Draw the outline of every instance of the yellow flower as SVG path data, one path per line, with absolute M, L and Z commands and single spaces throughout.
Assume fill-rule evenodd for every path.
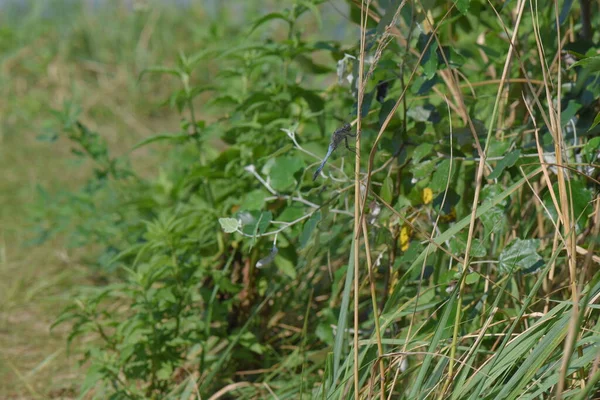
M 400 246 L 402 251 L 406 251 L 409 247 L 409 243 L 412 235 L 412 230 L 409 225 L 405 225 L 401 228 L 400 235 Z
M 433 194 L 432 190 L 428 187 L 427 187 L 423 189 L 422 194 L 422 199 L 424 204 L 428 204 L 432 202 L 433 198 Z

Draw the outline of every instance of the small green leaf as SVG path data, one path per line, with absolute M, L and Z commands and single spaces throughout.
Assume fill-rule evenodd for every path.
M 304 225 L 302 233 L 300 237 L 300 248 L 304 248 L 310 239 L 313 231 L 321 219 L 321 211 L 316 211 L 309 219 Z
M 594 137 L 588 141 L 582 150 L 582 153 L 590 159 L 592 160 L 596 158 L 597 156 L 598 149 L 600 148 L 600 137 Z M 596 118 L 596 119 L 600 120 L 600 112 Z
M 282 257 L 278 257 L 275 259 L 275 263 L 278 269 L 286 275 L 292 279 L 296 279 L 297 275 L 297 272 L 293 263 L 287 259 Z
M 381 191 L 381 197 L 385 202 L 389 204 L 392 202 L 393 190 L 393 182 L 392 177 L 388 176 L 383 180 L 383 185 Z
M 259 27 L 270 20 L 279 19 L 289 23 L 288 17 L 285 15 L 281 13 L 271 13 L 262 17 L 255 21 L 253 25 L 248 34 L 250 34 Z
M 272 213 L 269 211 L 265 212 L 255 211 L 241 211 L 235 214 L 242 223 L 243 228 L 242 231 L 247 234 L 253 236 L 264 233 L 270 224 L 272 220 Z
M 455 4 L 457 8 L 463 15 L 467 15 L 470 5 L 470 0 L 455 0 Z
M 595 118 L 592 124 L 588 130 L 589 131 L 596 127 L 599 123 L 600 125 L 600 113 L 598 113 Z
M 468 274 L 465 279 L 465 283 L 468 285 L 471 285 L 478 282 L 480 278 L 480 275 L 474 272 Z
M 241 223 L 239 220 L 232 218 L 219 218 L 219 222 L 220 224 L 222 229 L 227 233 L 231 233 L 236 231 L 241 227 Z
M 488 177 L 489 180 L 497 179 L 503 173 L 504 169 L 512 167 L 516 162 L 519 158 L 521 151 L 517 149 L 509 153 L 501 160 L 497 163 L 496 167 Z
M 180 143 L 190 139 L 192 137 L 187 134 L 158 134 L 145 139 L 139 142 L 133 146 L 132 151 L 151 143 L 159 141 L 172 141 L 178 143 Z

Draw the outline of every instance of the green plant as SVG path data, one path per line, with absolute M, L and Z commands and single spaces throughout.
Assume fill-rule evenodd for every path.
M 462 1 L 430 5 L 389 1 L 349 3 L 351 21 L 360 26 L 360 40 L 348 45 L 308 36 L 308 24 L 321 25 L 321 1 L 294 1 L 283 12 L 272 12 L 259 19 L 241 35 L 188 56 L 182 51 L 175 66 L 147 67 L 140 80 L 167 74 L 178 79 L 180 87 L 167 101 L 182 114 L 181 131 L 144 138 L 134 149 L 161 144 L 170 146 L 169 157 L 157 179 L 142 179 L 125 163 L 109 155 L 106 145 L 68 110 L 59 114 L 65 134 L 100 166 L 83 191 L 88 204 L 100 202 L 108 208 L 89 207 L 93 227 L 81 234 L 104 247 L 103 266 L 121 271 L 112 284 L 82 292 L 76 304 L 58 319 L 73 322 L 73 337 L 95 335 L 85 353 L 91 363 L 83 391 L 116 398 L 187 398 L 196 391 L 203 396 L 223 390 L 242 398 L 260 398 L 273 391 L 281 398 L 357 398 L 374 394 L 407 398 L 513 398 L 584 397 L 599 387 L 594 367 L 597 323 L 598 274 L 591 267 L 599 227 L 594 178 L 578 167 L 592 166 L 600 142 L 580 137 L 596 133 L 598 83 L 594 47 L 576 54 L 583 59 L 565 71 L 553 56 L 562 49 L 560 29 L 549 35 L 541 27 L 564 25 L 568 17 L 541 12 L 522 20 L 525 2 L 496 11 L 490 3 Z M 335 128 L 355 118 L 357 155 L 337 150 L 355 160 L 355 170 L 337 160 L 327 165 L 315 184 L 311 178 Z M 284 21 L 283 33 L 258 41 L 254 38 L 274 21 Z M 195 81 L 195 74 L 207 64 L 219 67 L 210 84 Z M 557 90 L 549 80 L 550 72 L 556 74 Z M 201 113 L 197 97 L 205 95 Z M 347 329 L 353 312 L 353 330 Z M 562 92 L 564 80 L 572 84 Z

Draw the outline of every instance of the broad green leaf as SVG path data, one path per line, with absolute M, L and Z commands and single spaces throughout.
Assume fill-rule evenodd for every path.
M 263 190 L 257 189 L 259 190 L 254 190 L 245 194 L 240 205 L 241 208 L 247 210 L 261 210 L 265 203 L 265 198 L 267 197 L 267 193 Z
M 517 238 L 504 248 L 499 257 L 499 270 L 504 273 L 510 273 L 517 270 L 528 270 L 538 264 L 543 258 L 537 253 L 537 249 L 539 246 L 539 240 L 535 239 L 530 239 L 524 240 Z
M 498 161 L 496 167 L 488 177 L 488 179 L 493 180 L 499 178 L 505 168 L 509 168 L 513 166 L 520 157 L 521 151 L 518 149 L 512 151 L 505 156 L 502 160 Z
M 495 206 L 489 209 L 488 212 L 482 215 L 481 218 L 482 223 L 485 229 L 485 236 L 488 237 L 492 233 L 496 233 L 500 234 L 506 231 L 507 227 L 507 218 L 503 207 Z
M 455 164 L 450 172 L 451 162 L 449 159 L 443 159 L 437 166 L 433 174 L 431 182 L 429 186 L 436 193 L 443 191 L 448 186 L 448 181 L 452 181 L 452 178 L 456 167 Z
M 508 141 L 499 140 L 494 137 L 491 137 L 489 143 L 487 147 L 488 148 L 487 155 L 489 157 L 503 157 L 506 155 L 507 151 L 511 145 Z
M 413 152 L 412 156 L 412 160 L 413 164 L 417 164 L 426 156 L 430 154 L 433 148 L 433 144 L 425 142 L 416 147 Z
M 304 162 L 301 158 L 294 156 L 285 156 L 283 157 L 278 157 L 270 168 L 269 175 L 273 189 L 277 191 L 285 191 L 290 189 L 295 186 L 297 182 L 294 176 L 298 171 L 303 170 L 305 166 Z

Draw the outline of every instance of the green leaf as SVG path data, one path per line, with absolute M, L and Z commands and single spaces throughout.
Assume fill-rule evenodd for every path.
M 489 142 L 488 147 L 488 151 L 487 153 L 488 157 L 501 157 L 505 156 L 511 144 L 507 141 L 498 140 L 494 137 L 492 137 Z
M 319 210 L 314 213 L 304 225 L 303 230 L 300 237 L 300 248 L 304 248 L 310 239 L 313 231 L 317 225 L 321 220 L 321 211 Z
M 293 263 L 289 260 L 283 257 L 279 256 L 275 258 L 275 264 L 280 271 L 293 280 L 297 278 L 297 272 Z
M 470 285 L 474 284 L 478 282 L 480 278 L 480 275 L 477 273 L 473 272 L 468 274 L 465 279 L 465 283 L 468 285 Z
M 270 224 L 272 220 L 272 213 L 269 211 L 265 212 L 255 211 L 239 211 L 236 215 L 242 223 L 242 231 L 247 234 L 255 236 L 255 235 L 265 233 L 267 228 Z
M 272 20 L 279 19 L 280 19 L 288 23 L 289 23 L 288 17 L 285 15 L 281 13 L 271 13 L 262 17 L 255 21 L 248 34 L 250 34 L 253 32 L 259 27 L 265 23 Z
M 488 179 L 493 180 L 498 178 L 503 173 L 504 169 L 512 167 L 520 157 L 521 151 L 518 149 L 510 152 L 501 160 L 497 163 L 496 167 L 488 177 Z
M 579 66 L 583 67 L 588 68 L 590 72 L 596 72 L 600 71 L 600 55 L 595 55 L 597 56 L 588 57 L 580 60 L 576 62 L 569 67 L 569 69 Z
M 581 108 L 581 104 L 575 101 L 571 100 L 570 100 L 566 109 L 562 110 L 561 115 L 561 125 L 566 125 L 577 113 Z
M 485 236 L 488 237 L 492 233 L 501 234 L 506 231 L 507 225 L 507 220 L 505 212 L 503 207 L 495 206 L 489 209 L 485 214 L 481 215 L 481 220 L 483 225 L 485 229 Z
M 243 196 L 243 199 L 240 205 L 241 208 L 247 210 L 261 210 L 265 203 L 265 198 L 267 197 L 267 193 L 263 190 L 254 190 L 247 193 Z
M 449 159 L 443 159 L 437 166 L 433 174 L 431 182 L 429 186 L 435 192 L 439 192 L 445 190 L 449 180 L 451 181 L 454 173 L 455 167 L 449 175 L 451 163 Z
M 430 154 L 433 148 L 433 144 L 429 143 L 422 143 L 414 149 L 413 153 L 412 158 L 413 163 L 416 164 L 420 162 L 424 157 Z
M 135 150 L 148 144 L 153 143 L 159 141 L 172 141 L 177 143 L 181 143 L 188 140 L 192 137 L 187 134 L 158 134 L 145 139 L 139 142 L 132 147 L 131 151 Z
M 594 137 L 588 141 L 582 150 L 582 153 L 588 157 L 590 159 L 595 159 L 599 148 L 600 148 L 600 137 Z M 599 120 L 600 123 L 600 112 L 597 117 L 595 118 Z
M 381 191 L 381 196 L 384 201 L 388 203 L 388 204 L 392 202 L 393 190 L 393 182 L 392 177 L 388 176 L 384 179 Z
M 573 209 L 573 213 L 577 222 L 577 226 L 578 230 L 587 225 L 588 215 L 591 213 L 587 211 L 592 200 L 592 193 L 584 184 L 579 181 L 572 180 L 567 187 L 568 204 L 572 204 Z M 558 215 L 550 194 L 549 192 L 546 192 L 543 197 L 544 202 L 550 214 L 555 221 Z M 553 185 L 554 193 L 558 193 L 558 182 Z
M 239 220 L 232 218 L 219 218 L 219 222 L 223 231 L 227 233 L 231 233 L 236 231 L 241 227 L 241 223 Z
M 308 90 L 300 86 L 296 85 L 293 85 L 288 88 L 293 98 L 303 98 L 306 102 L 312 112 L 318 112 L 323 110 L 324 106 L 324 102 L 323 98 L 319 94 L 320 92 L 312 90 Z
M 600 113 L 598 113 L 594 119 L 594 120 L 591 126 L 588 130 L 588 132 L 594 128 L 599 124 L 600 124 Z M 599 138 L 594 138 L 597 139 Z
M 150 73 L 164 74 L 168 74 L 181 77 L 184 73 L 178 69 L 165 67 L 163 66 L 154 66 L 144 69 L 139 75 L 138 80 L 142 80 L 141 79 L 145 74 Z
M 464 254 L 466 250 L 467 238 L 467 232 L 460 233 L 462 234 L 457 235 L 451 239 L 450 244 L 450 249 L 452 252 L 452 254 Z M 482 242 L 477 238 L 473 238 L 472 242 L 470 255 L 473 257 L 485 257 L 487 253 L 486 249 Z
M 273 189 L 277 191 L 285 191 L 295 186 L 297 182 L 294 176 L 297 172 L 304 169 L 304 162 L 301 158 L 294 156 L 285 156 L 276 158 L 274 164 L 270 167 L 269 175 Z
M 468 11 L 470 7 L 470 0 L 455 0 L 455 4 L 457 8 L 463 15 L 467 15 Z
M 510 273 L 517 270 L 528 270 L 535 265 L 538 265 L 542 258 L 537 252 L 537 248 L 539 247 L 539 240 L 533 239 L 522 240 L 517 238 L 504 248 L 499 257 L 499 271 L 505 273 Z

